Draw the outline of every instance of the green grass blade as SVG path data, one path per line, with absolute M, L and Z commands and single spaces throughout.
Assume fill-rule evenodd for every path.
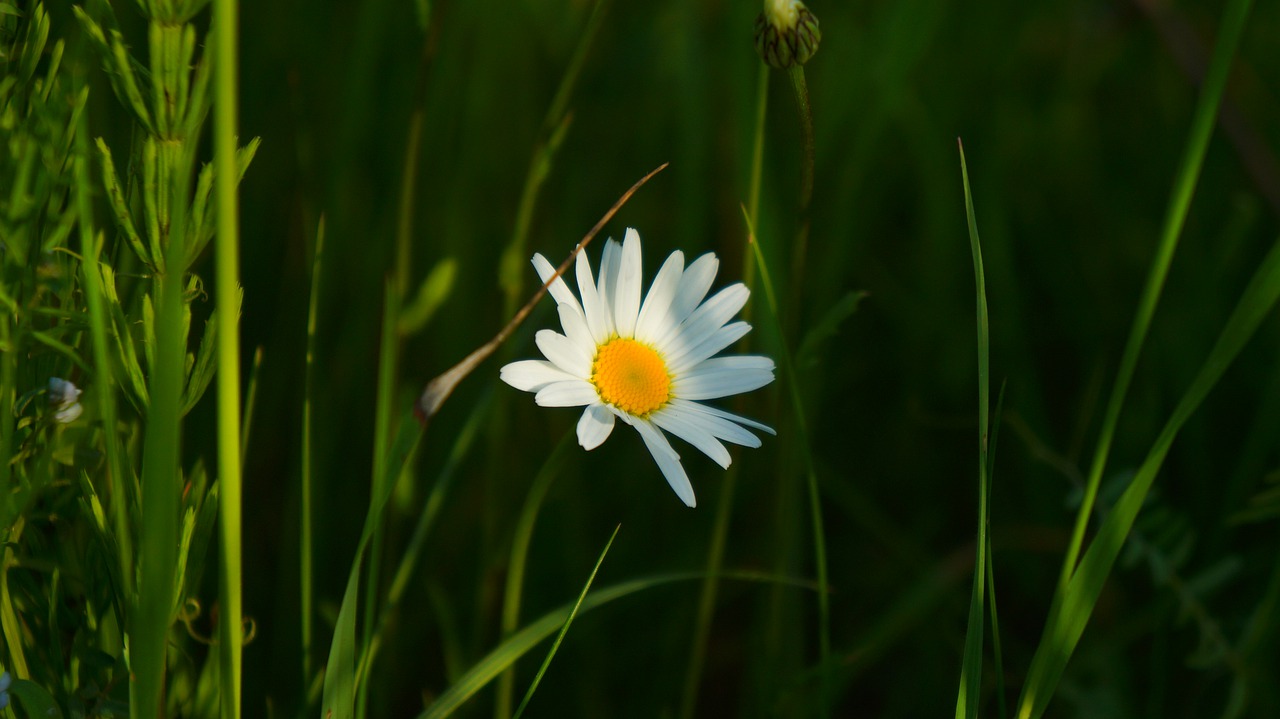
M 1088 622 L 1098 598 L 1167 453 L 1183 425 L 1204 399 L 1280 298 L 1280 244 L 1276 244 L 1262 262 L 1227 322 L 1207 360 L 1165 425 L 1131 483 L 1103 523 L 1050 619 L 1029 670 L 1017 716 L 1021 719 L 1033 719 L 1043 714 L 1071 655 Z
M 303 401 L 300 516 L 300 630 L 303 686 L 309 684 L 312 676 L 313 626 L 314 606 L 312 502 L 312 412 L 314 392 L 315 350 L 321 272 L 325 232 L 325 216 L 319 219 L 312 263 L 304 375 L 304 397 Z
M 1086 483 L 1085 492 L 1061 572 L 1058 591 L 1062 593 L 1071 579 L 1097 495 L 1120 414 L 1185 221 L 1227 82 L 1230 67 L 1253 0 L 1232 0 L 1225 12 L 1203 87 L 1196 106 L 1189 136 L 1175 180 L 1158 248 L 1149 273 L 1120 363 L 1115 383 L 1107 405 L 1095 452 Z
M 987 564 L 987 524 L 989 409 L 989 327 L 985 281 L 980 242 L 963 148 L 958 140 L 968 229 L 974 270 L 976 293 L 979 422 L 978 427 L 978 488 L 979 514 L 974 575 L 956 708 L 957 719 L 978 716 L 981 683 L 984 628 L 985 573 Z
M 320 716 L 324 719 L 349 719 L 354 716 L 356 683 L 356 655 L 357 651 L 355 626 L 359 605 L 358 589 L 363 569 L 365 551 L 371 541 L 404 463 L 417 445 L 423 435 L 423 425 L 416 421 L 411 414 L 406 413 L 401 419 L 395 440 L 388 451 L 388 458 L 383 464 L 387 476 L 379 482 L 381 493 L 372 498 L 362 533 L 350 570 L 331 645 L 325 672 Z
M 464 673 L 454 684 L 445 691 L 420 715 L 418 719 L 438 719 L 449 716 L 514 662 L 562 626 L 577 603 L 565 605 L 548 613 L 526 626 L 503 642 Z M 578 608 L 579 613 L 589 611 L 618 599 L 649 589 L 677 582 L 699 580 L 706 576 L 701 572 L 684 572 L 655 575 L 634 579 L 604 588 L 586 595 Z M 812 589 L 812 584 L 787 578 L 752 572 L 724 572 L 719 578 L 761 582 Z
M 524 711 L 532 697 L 564 638 L 573 620 L 579 611 L 586 596 L 621 526 L 619 523 L 615 529 L 599 557 L 578 598 L 561 628 L 548 653 L 514 715 L 515 719 L 523 715 Z
M 550 487 L 560 472 L 567 454 L 576 444 L 576 430 L 569 430 L 557 445 L 533 481 L 515 527 L 505 583 L 501 628 L 503 638 L 509 636 L 518 626 L 526 566 L 536 520 Z M 514 686 L 514 665 L 501 676 L 495 708 L 495 717 L 511 717 L 512 694 Z
M 215 0 L 212 21 L 214 73 L 214 122 L 213 127 L 216 212 L 216 273 L 215 310 L 218 321 L 217 346 L 219 373 L 217 382 L 218 424 L 220 550 L 219 687 L 221 717 L 233 719 L 240 717 L 243 627 L 242 612 L 241 516 L 242 492 L 240 344 L 239 337 L 239 257 L 237 139 L 238 130 L 237 51 L 238 6 L 236 0 Z M 180 266 L 177 255 L 169 267 Z M 178 69 L 186 78 L 186 67 Z
M 399 362 L 399 337 L 397 329 L 399 310 L 399 295 L 394 279 L 388 279 L 384 286 L 384 307 L 376 388 L 371 496 L 371 503 L 379 496 L 390 493 L 385 486 L 393 483 L 395 478 L 387 473 L 386 462 L 390 459 L 386 452 L 392 429 L 392 407 Z M 377 522 L 370 543 L 364 603 L 364 627 L 375 626 L 379 605 L 378 598 L 380 584 L 383 542 L 383 523 Z M 357 718 L 366 716 L 368 683 L 363 679 L 368 676 L 369 665 L 363 661 L 359 666 L 356 678 L 358 695 L 356 709 Z M 369 646 L 373 633 L 366 630 L 361 650 L 361 658 L 369 658 Z

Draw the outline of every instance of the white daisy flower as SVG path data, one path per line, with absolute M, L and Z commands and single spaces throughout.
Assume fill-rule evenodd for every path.
M 641 242 L 637 231 L 628 228 L 622 244 L 610 239 L 604 248 L 598 282 L 594 279 L 585 251 L 577 255 L 576 273 L 581 303 L 561 277 L 547 287 L 556 304 L 564 334 L 544 329 L 536 333 L 536 343 L 547 360 L 523 360 L 502 367 L 500 378 L 517 389 L 536 393 L 536 404 L 548 407 L 586 407 L 576 427 L 580 445 L 591 451 L 610 435 L 617 418 L 636 429 L 677 496 L 691 508 L 697 503 L 689 480 L 663 429 L 684 440 L 727 469 L 731 456 L 720 440 L 756 448 L 762 442 L 744 426 L 775 434 L 770 427 L 698 402 L 752 391 L 773 381 L 775 364 L 764 356 L 712 357 L 751 330 L 746 321 L 728 322 L 746 303 L 750 291 L 741 282 L 728 286 L 703 302 L 719 268 L 716 256 L 709 252 L 685 267 L 683 252 L 674 251 L 660 268 L 642 304 Z M 539 253 L 531 261 L 544 283 L 555 274 L 555 268 Z

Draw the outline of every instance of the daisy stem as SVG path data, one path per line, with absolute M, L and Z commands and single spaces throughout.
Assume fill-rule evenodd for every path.
M 759 264 L 761 282 L 780 343 L 780 361 L 792 406 L 806 477 L 812 524 L 818 591 L 820 675 L 820 716 L 828 716 L 830 705 L 830 620 L 828 571 L 821 501 L 803 404 L 798 386 L 793 357 L 784 335 L 773 284 L 754 227 L 748 218 L 749 244 Z

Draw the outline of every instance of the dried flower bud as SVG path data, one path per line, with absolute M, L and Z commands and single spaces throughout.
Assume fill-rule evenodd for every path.
M 795 0 L 766 0 L 764 9 L 756 20 L 755 48 L 765 63 L 772 67 L 782 69 L 803 65 L 816 53 L 821 37 L 818 19 L 804 4 Z

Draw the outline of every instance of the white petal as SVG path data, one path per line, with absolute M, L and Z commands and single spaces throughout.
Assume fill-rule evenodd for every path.
M 679 460 L 679 456 L 659 429 L 646 420 L 635 418 L 631 425 L 636 428 L 665 478 L 681 500 L 689 507 L 696 507 L 696 501 L 691 484 Z
M 585 378 L 590 375 L 591 358 L 580 345 L 576 344 L 565 336 L 552 330 L 542 329 L 535 334 L 535 342 L 546 358 L 562 369 L 576 377 Z
M 670 356 L 678 356 L 702 341 L 710 334 L 726 324 L 745 305 L 750 293 L 747 287 L 741 283 L 735 283 L 719 291 L 690 314 L 680 326 L 657 343 Z
M 739 425 L 723 417 L 704 411 L 709 408 L 701 404 L 675 399 L 662 410 L 663 414 L 683 416 L 697 422 L 713 435 L 719 439 L 743 446 L 755 448 L 761 446 L 760 439 Z M 737 421 L 750 422 L 741 417 Z
M 535 396 L 535 401 L 539 406 L 550 407 L 567 407 L 588 405 L 599 401 L 599 397 L 593 385 L 584 380 L 578 379 L 551 383 L 539 390 Z
M 524 360 L 508 364 L 500 369 L 500 379 L 518 390 L 536 392 L 551 383 L 576 379 L 549 361 L 541 360 Z
M 562 303 L 557 305 L 557 309 L 562 327 L 565 331 L 565 335 L 571 343 L 580 348 L 590 357 L 594 358 L 596 346 L 579 307 Z
M 659 270 L 646 296 L 638 317 L 634 337 L 643 341 L 651 341 L 662 329 L 684 270 L 684 254 L 677 250 L 670 255 Z
M 694 339 L 694 344 L 667 353 L 667 363 L 669 371 L 677 375 L 698 365 L 735 342 L 750 331 L 751 326 L 745 322 L 739 321 L 731 323 L 708 334 L 699 341 L 690 334 L 689 339 Z M 686 339 L 683 335 L 669 344 L 677 346 Z
M 704 453 L 723 468 L 727 469 L 731 462 L 728 450 L 715 438 L 706 425 L 697 418 L 678 411 L 670 412 L 668 407 L 651 415 L 652 421 L 661 428 L 679 437 Z
M 562 277 L 557 277 L 548 287 L 548 291 L 557 304 L 567 304 L 577 309 L 580 314 L 582 310 L 578 301 Z M 555 269 L 547 259 L 542 254 L 535 254 L 532 259 L 532 263 L 539 277 L 544 284 L 555 274 Z
M 585 450 L 591 450 L 597 447 L 605 441 L 613 429 L 615 422 L 615 416 L 603 403 L 596 403 L 588 406 L 582 415 L 577 425 L 577 435 L 579 443 Z
M 633 337 L 640 308 L 642 285 L 642 259 L 640 237 L 634 229 L 628 228 L 625 235 L 619 258 L 618 272 L 610 278 L 616 282 L 612 303 L 616 329 L 620 337 Z
M 698 374 L 692 373 L 678 378 L 672 388 L 673 394 L 683 399 L 694 400 L 712 399 L 745 393 L 764 386 L 772 382 L 774 378 L 773 371 L 755 369 L 719 369 Z
M 576 277 L 579 288 L 585 319 L 593 338 L 598 345 L 608 339 L 610 332 L 606 317 L 606 309 L 599 296 L 596 285 L 593 279 L 589 261 L 585 252 L 580 252 L 577 257 L 576 270 Z
M 719 261 L 713 253 L 707 253 L 697 259 L 684 270 L 670 308 L 669 321 L 674 326 L 679 325 L 703 300 L 710 288 L 718 271 Z
M 597 292 L 601 302 L 605 309 L 605 315 L 608 333 L 613 334 L 616 328 L 615 315 L 616 293 L 621 257 L 621 245 L 611 238 L 606 241 L 600 262 L 600 267 Z
M 766 432 L 772 435 L 776 435 L 776 431 L 768 426 L 750 419 L 707 405 L 678 398 L 672 398 L 671 404 L 680 408 L 728 420 Z

